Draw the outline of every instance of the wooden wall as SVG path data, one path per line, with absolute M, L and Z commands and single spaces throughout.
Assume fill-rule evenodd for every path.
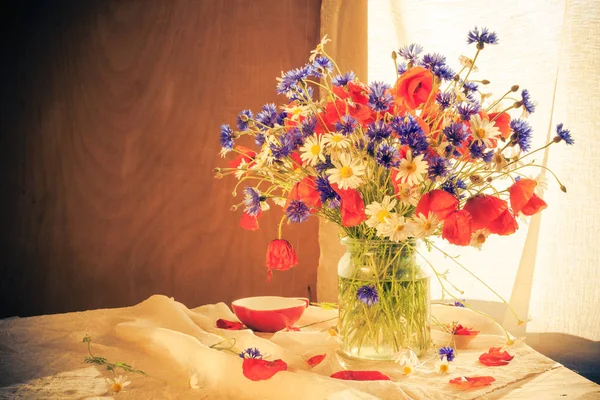
M 267 284 L 264 260 L 267 244 L 275 237 L 280 211 L 264 213 L 259 232 L 248 232 L 238 227 L 240 212 L 231 212 L 233 179 L 215 180 L 211 168 L 220 164 L 218 136 L 220 123 L 235 124 L 235 115 L 243 108 L 257 109 L 264 103 L 285 101 L 274 94 L 275 78 L 280 72 L 303 64 L 319 39 L 319 0 L 116 0 L 59 1 L 25 0 L 2 5 L 2 86 L 0 124 L 1 240 L 0 317 L 18 315 L 22 316 L 131 305 L 157 293 L 172 296 L 190 307 L 244 296 L 270 294 L 314 297 L 318 259 L 317 220 L 286 228 L 285 235 L 298 250 L 300 265 L 286 273 L 277 273 Z

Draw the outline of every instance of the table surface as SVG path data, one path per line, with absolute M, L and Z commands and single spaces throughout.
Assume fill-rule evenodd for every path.
M 284 374 L 278 374 L 268 381 L 256 383 L 232 376 L 227 381 L 245 388 L 243 393 L 219 395 L 211 386 L 215 381 L 214 377 L 200 392 L 189 387 L 189 368 L 173 368 L 174 363 L 159 361 L 166 353 L 157 349 L 159 340 L 146 347 L 144 343 L 151 335 L 156 341 L 159 335 L 177 334 L 176 346 L 168 349 L 169 356 L 176 358 L 179 350 L 179 365 L 187 362 L 196 354 L 183 346 L 188 334 L 203 342 L 213 334 L 197 328 L 215 324 L 210 318 L 228 308 L 223 304 L 190 310 L 163 296 L 155 296 L 135 307 L 91 311 L 27 318 L 0 319 L 0 398 L 111 398 L 105 383 L 106 372 L 101 367 L 83 363 L 88 349 L 81 339 L 88 334 L 93 338 L 92 347 L 94 352 L 112 361 L 118 360 L 133 363 L 156 378 L 130 376 L 132 382 L 125 395 L 129 398 L 204 398 L 208 399 L 245 398 L 279 398 L 268 393 L 267 385 L 262 393 L 258 388 L 261 384 L 274 386 L 278 380 L 284 382 Z M 562 366 L 549 363 L 545 371 L 522 377 L 516 381 L 493 389 L 481 396 L 462 392 L 453 392 L 438 398 L 531 399 L 600 399 L 600 386 Z M 219 351 L 210 369 L 218 369 L 221 364 L 224 372 L 240 361 Z M 162 327 L 150 326 L 148 315 L 161 312 Z M 293 348 L 293 335 L 279 335 L 280 344 L 287 340 Z M 364 398 L 393 398 L 384 396 L 356 397 L 349 395 L 343 399 Z M 413 395 L 409 386 L 406 399 L 424 398 Z M 322 382 L 330 389 L 332 379 L 327 378 Z M 150 336 L 137 336 L 135 332 L 151 332 Z M 368 387 L 357 385 L 365 382 L 358 382 L 348 390 Z M 507 373 L 505 368 L 489 374 Z M 526 346 L 522 346 L 539 357 L 543 357 Z M 205 361 L 208 353 L 197 354 Z M 192 322 L 182 322 L 185 314 Z M 137 322 L 131 323 L 135 316 Z M 271 350 L 274 355 L 278 350 Z

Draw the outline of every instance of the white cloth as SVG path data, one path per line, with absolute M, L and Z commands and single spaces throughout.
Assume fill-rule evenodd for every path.
M 327 332 L 327 328 L 335 324 L 335 320 L 316 324 L 298 331 L 269 334 L 254 334 L 251 330 L 231 331 L 216 328 L 216 319 L 237 320 L 225 303 L 190 309 L 170 298 L 156 295 L 133 307 L 0 321 L 0 397 L 17 398 L 76 398 L 111 395 L 102 382 L 111 375 L 97 366 L 90 367 L 82 362 L 88 351 L 82 340 L 87 333 L 92 337 L 92 352 L 109 360 L 127 362 L 148 373 L 149 377 L 129 375 L 128 398 L 158 398 L 261 399 L 473 399 L 534 374 L 538 374 L 559 365 L 518 341 L 507 350 L 516 357 L 505 367 L 485 367 L 478 362 L 477 358 L 491 346 L 502 346 L 505 342 L 499 327 L 485 318 L 466 309 L 439 305 L 432 306 L 432 315 L 443 324 L 455 321 L 481 331 L 466 350 L 459 350 L 450 375 L 439 375 L 436 360 L 419 367 L 411 376 L 403 376 L 394 363 L 382 363 L 372 367 L 392 377 L 393 381 L 353 382 L 333 379 L 329 375 L 342 369 L 335 353 L 339 345 Z M 208 348 L 225 337 L 235 339 L 237 348 L 256 347 L 271 360 L 282 358 L 288 365 L 288 371 L 279 372 L 268 380 L 256 382 L 247 379 L 242 372 L 242 359 L 235 354 Z M 447 383 L 450 378 L 462 376 L 491 375 L 497 380 L 490 387 L 461 391 Z M 336 311 L 309 307 L 296 325 L 301 326 L 327 320 L 336 316 Z M 316 354 L 328 354 L 323 362 L 312 368 L 304 361 Z M 434 332 L 433 338 L 437 346 L 447 345 L 449 336 L 441 332 Z M 200 389 L 191 389 L 189 381 L 192 375 Z

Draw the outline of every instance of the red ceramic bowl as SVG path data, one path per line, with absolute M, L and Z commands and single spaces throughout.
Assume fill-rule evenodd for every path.
M 304 311 L 308 306 L 309 302 L 307 298 L 290 298 L 274 296 L 263 296 L 259 297 L 252 297 L 235 300 L 232 304 L 232 309 L 241 322 L 254 331 L 263 332 L 275 332 L 291 326 L 297 322 L 302 315 Z

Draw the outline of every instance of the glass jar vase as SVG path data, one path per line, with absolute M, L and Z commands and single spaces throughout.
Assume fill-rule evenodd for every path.
M 382 240 L 363 240 L 344 238 L 341 243 L 347 248 L 338 265 L 339 312 L 338 331 L 342 341 L 342 351 L 348 356 L 360 359 L 375 360 L 391 360 L 395 354 L 401 350 L 410 349 L 418 356 L 424 353 L 430 345 L 430 278 L 417 264 L 414 241 L 396 243 Z

